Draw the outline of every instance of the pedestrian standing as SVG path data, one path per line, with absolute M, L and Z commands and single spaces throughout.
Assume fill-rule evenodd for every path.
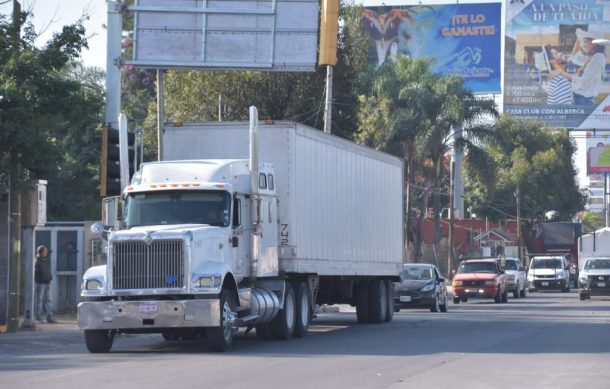
M 51 269 L 49 255 L 49 251 L 46 246 L 42 245 L 36 249 L 35 278 L 35 317 L 38 322 L 42 322 L 42 316 L 43 310 L 46 315 L 46 321 L 49 323 L 58 323 L 53 317 L 53 310 L 50 292 L 50 283 L 52 279 Z

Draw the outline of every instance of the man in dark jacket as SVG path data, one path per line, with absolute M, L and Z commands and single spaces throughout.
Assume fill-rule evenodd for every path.
M 36 251 L 35 276 L 35 317 L 38 322 L 42 322 L 42 315 L 43 309 L 46 314 L 46 319 L 48 323 L 56 323 L 53 317 L 53 310 L 50 292 L 50 283 L 52 279 L 51 267 L 49 257 L 49 252 L 46 246 L 39 246 Z

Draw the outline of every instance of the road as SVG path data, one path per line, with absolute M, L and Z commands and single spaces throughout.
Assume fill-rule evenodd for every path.
M 0 388 L 30 388 L 42 385 L 46 388 L 81 388 L 90 386 L 120 388 L 155 388 L 159 387 L 198 388 L 406 388 L 442 386 L 456 388 L 566 388 L 571 387 L 610 388 L 610 298 L 595 298 L 582 302 L 576 293 L 547 293 L 530 294 L 526 299 L 510 299 L 505 305 L 481 300 L 449 306 L 449 313 L 431 313 L 425 310 L 404 310 L 394 316 L 394 322 L 381 325 L 358 325 L 354 313 L 346 312 L 319 314 L 307 338 L 287 341 L 258 341 L 253 333 L 239 336 L 231 352 L 223 354 L 209 353 L 204 341 L 166 342 L 157 334 L 117 336 L 111 354 L 88 354 L 81 334 L 72 323 L 39 326 L 37 331 L 0 335 Z

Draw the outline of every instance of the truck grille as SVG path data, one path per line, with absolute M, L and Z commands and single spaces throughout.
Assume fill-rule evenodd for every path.
M 184 286 L 184 245 L 182 240 L 155 240 L 148 246 L 142 241 L 115 241 L 113 246 L 112 267 L 113 290 L 134 289 L 180 288 Z
M 486 281 L 482 281 L 478 280 L 470 281 L 464 280 L 466 281 L 462 281 L 462 285 L 465 286 L 483 287 L 484 286 Z

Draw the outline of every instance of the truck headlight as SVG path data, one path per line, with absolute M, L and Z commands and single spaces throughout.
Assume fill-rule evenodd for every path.
M 462 281 L 456 281 L 454 280 L 452 284 L 452 286 L 461 286 L 463 285 Z
M 82 289 L 85 290 L 101 290 L 103 287 L 103 285 L 99 280 L 95 279 L 86 279 L 83 281 L 83 285 Z
M 197 279 L 195 283 L 196 288 L 197 287 L 208 288 L 216 288 L 220 286 L 221 279 L 222 278 L 218 275 L 214 276 L 202 276 Z

